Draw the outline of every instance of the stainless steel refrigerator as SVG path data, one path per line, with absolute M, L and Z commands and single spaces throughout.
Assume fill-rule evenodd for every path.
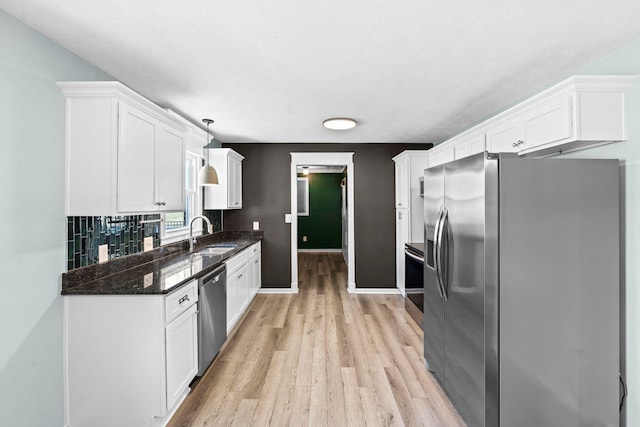
M 424 186 L 425 210 L 424 350 L 427 367 L 436 376 L 468 426 L 538 427 L 547 426 L 619 426 L 619 234 L 619 164 L 616 160 L 532 159 L 481 153 L 476 155 L 425 170 Z

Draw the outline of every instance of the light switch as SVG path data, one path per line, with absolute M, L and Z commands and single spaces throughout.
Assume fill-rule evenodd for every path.
M 253 224 L 253 230 L 257 230 L 261 229 L 259 227 L 259 223 L 258 221 L 254 221 Z
M 292 214 L 285 214 L 285 223 L 291 223 L 292 220 L 291 215 Z
M 149 236 L 150 237 L 145 237 L 143 242 L 143 251 L 149 251 L 153 249 L 153 237 Z
M 107 262 L 109 258 L 108 249 L 108 245 L 106 244 L 102 244 L 104 245 L 99 245 L 99 249 L 98 254 L 99 259 L 98 262 L 101 263 Z
M 308 240 L 306 235 L 304 235 L 303 238 L 303 242 L 307 242 L 307 240 Z

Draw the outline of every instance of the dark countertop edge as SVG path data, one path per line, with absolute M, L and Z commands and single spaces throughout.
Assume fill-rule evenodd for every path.
M 424 256 L 425 248 L 425 243 L 421 243 L 407 242 L 406 244 L 405 242 L 405 247 L 411 247 L 415 253 Z
M 110 272 L 96 277 L 76 285 L 65 286 L 65 279 L 71 272 L 63 273 L 61 296 L 77 296 L 81 295 L 90 296 L 136 295 L 143 296 L 168 294 L 191 282 L 200 278 L 219 267 L 227 260 L 263 239 L 262 232 L 219 232 L 211 234 L 200 236 L 193 252 L 183 249 L 178 252 L 167 251 L 167 248 L 174 248 L 179 245 L 183 247 L 183 241 L 154 249 L 154 251 L 160 252 L 166 251 L 169 252 L 159 258 L 153 258 L 134 266 L 123 267 L 120 271 L 107 270 Z M 82 286 L 98 280 L 102 280 L 110 276 L 121 274 L 128 271 L 134 274 L 136 270 L 145 268 L 158 261 L 182 257 L 187 257 L 198 251 L 215 243 L 229 243 L 238 242 L 239 240 L 244 241 L 235 248 L 222 255 L 220 260 L 169 288 L 160 290 L 154 290 L 150 287 L 148 292 L 141 292 L 139 288 L 129 290 L 125 288 L 108 290 L 102 289 L 87 289 Z M 130 256 L 122 258 L 130 258 Z

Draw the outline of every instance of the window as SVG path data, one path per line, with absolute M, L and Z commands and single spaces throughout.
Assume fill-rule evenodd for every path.
M 297 177 L 297 212 L 298 216 L 309 216 L 309 185 L 308 178 L 302 177 Z
M 185 157 L 185 210 L 180 212 L 168 212 L 163 214 L 163 222 L 161 240 L 163 244 L 169 243 L 188 238 L 189 230 L 189 225 L 192 218 L 202 213 L 202 187 L 197 185 L 197 175 L 202 156 L 187 151 Z M 201 221 L 196 221 L 193 228 L 195 236 L 202 234 L 202 226 Z

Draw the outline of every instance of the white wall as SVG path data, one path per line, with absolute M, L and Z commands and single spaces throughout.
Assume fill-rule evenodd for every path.
M 627 426 L 640 426 L 640 77 L 626 97 L 626 120 L 629 139 L 625 142 L 617 143 L 565 155 L 565 157 L 582 158 L 615 158 L 621 160 L 621 174 L 624 188 L 623 219 L 625 224 L 624 235 L 624 257 L 621 274 L 623 299 L 622 303 L 624 331 L 622 353 L 622 366 L 627 382 L 629 393 L 625 406 Z M 640 38 L 633 42 L 604 56 L 577 70 L 574 74 L 631 74 L 640 75 Z
M 0 426 L 63 426 L 62 303 L 60 295 L 61 273 L 66 271 L 66 220 L 64 214 L 64 145 L 65 101 L 55 82 L 61 80 L 112 80 L 109 76 L 7 15 L 4 11 L 0 12 L 0 298 Z

